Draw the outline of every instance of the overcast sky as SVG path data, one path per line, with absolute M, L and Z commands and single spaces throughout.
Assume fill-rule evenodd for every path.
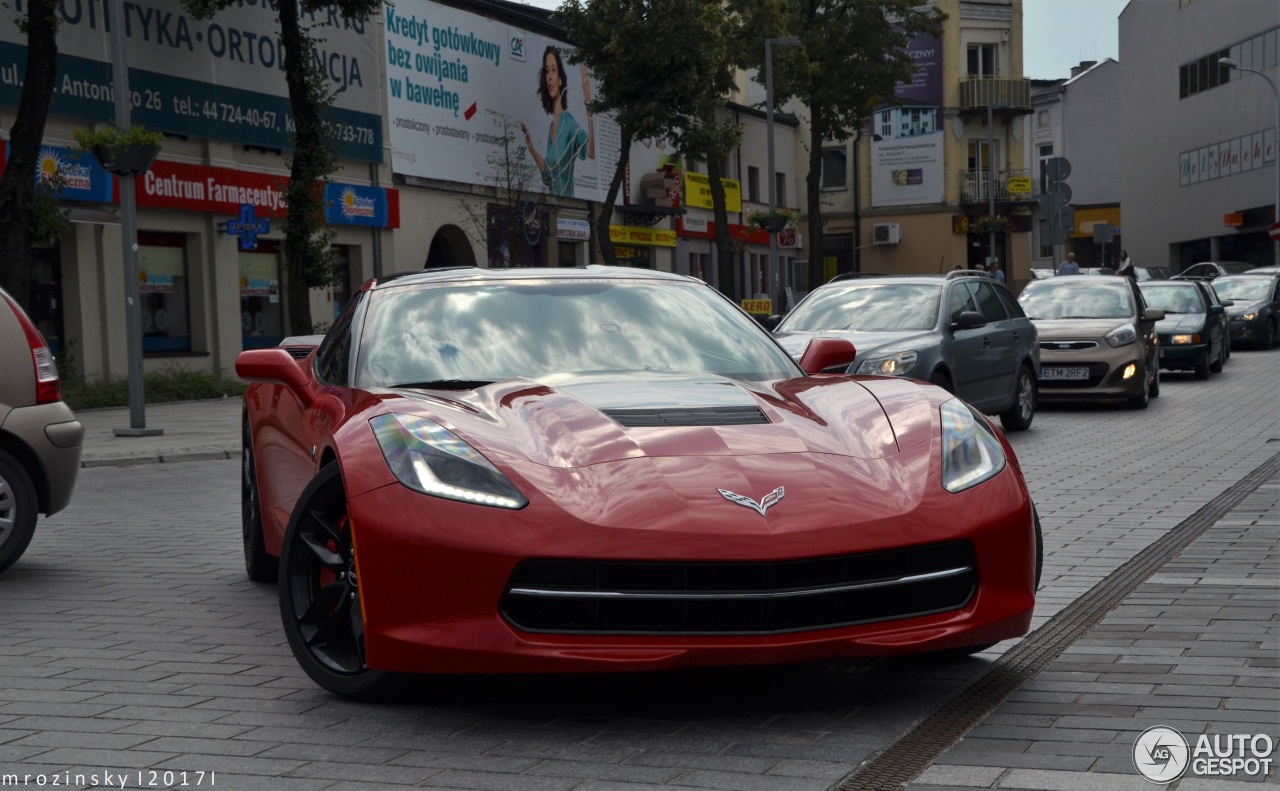
M 1129 0 L 1023 0 L 1024 30 L 1024 76 L 1039 79 L 1068 78 L 1071 67 L 1083 60 L 1102 60 L 1108 57 L 1118 59 L 1118 16 Z M 548 8 L 557 8 L 560 0 L 523 0 L 527 4 Z M 1165 1 L 1161 0 L 1134 0 L 1138 2 Z

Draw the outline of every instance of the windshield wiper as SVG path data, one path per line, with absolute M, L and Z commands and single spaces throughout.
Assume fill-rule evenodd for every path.
M 389 387 L 396 389 L 432 389 L 455 390 L 470 390 L 489 385 L 495 382 L 487 380 L 441 379 L 426 381 L 394 384 Z

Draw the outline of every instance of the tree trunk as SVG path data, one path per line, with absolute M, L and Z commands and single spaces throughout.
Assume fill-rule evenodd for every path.
M 33 267 L 32 242 L 34 184 L 40 149 L 57 74 L 56 7 L 54 0 L 31 0 L 27 17 L 27 53 L 26 70 L 16 119 L 10 131 L 8 166 L 0 182 L 0 286 L 25 309 L 29 309 L 31 273 Z
M 602 263 L 609 265 L 616 265 L 617 261 L 609 230 L 614 206 L 627 169 L 627 153 L 630 149 L 632 141 L 632 132 L 623 126 L 620 137 L 620 156 L 606 196 L 600 208 L 600 212 L 596 220 L 595 236 L 602 256 Z
M 715 243 L 717 263 L 717 286 L 720 291 L 731 298 L 735 298 L 736 290 L 734 280 L 735 270 L 732 240 L 730 235 L 725 196 L 719 165 L 718 157 L 709 157 L 707 161 L 708 167 L 708 174 L 713 202 L 713 208 L 715 227 Z
M 806 188 L 808 212 L 807 224 L 809 237 L 806 241 L 805 246 L 810 263 L 810 290 L 825 282 L 825 273 L 822 222 L 820 201 L 821 197 L 820 182 L 822 159 L 822 139 L 819 120 L 819 110 L 813 109 L 811 121 L 809 152 L 809 171 L 806 181 Z
M 309 335 L 315 331 L 310 306 L 311 270 L 313 266 L 310 233 L 314 219 L 310 215 L 315 210 L 314 201 L 309 199 L 306 191 L 314 189 L 316 177 L 314 165 L 317 147 L 322 151 L 325 144 L 319 109 L 313 100 L 313 91 L 310 81 L 310 62 L 313 52 L 313 44 L 299 23 L 299 0 L 277 0 L 282 41 L 285 51 L 284 66 L 295 130 L 295 149 L 291 167 L 286 226 L 285 253 L 288 276 L 288 318 L 290 335 Z

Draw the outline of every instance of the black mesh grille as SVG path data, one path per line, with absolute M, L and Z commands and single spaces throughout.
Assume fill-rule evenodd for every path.
M 515 569 L 501 603 L 502 615 L 516 627 L 529 632 L 587 633 L 755 634 L 821 629 L 956 610 L 967 604 L 978 584 L 972 548 L 966 541 L 915 548 L 828 558 L 770 563 L 629 562 L 536 559 L 523 562 Z
M 757 406 L 727 406 L 725 407 L 641 409 L 613 409 L 603 410 L 605 414 L 625 427 L 713 426 L 767 424 L 769 420 Z

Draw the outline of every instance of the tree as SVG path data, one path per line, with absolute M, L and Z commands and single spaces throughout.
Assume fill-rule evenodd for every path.
M 489 249 L 495 241 L 508 252 L 508 261 L 523 260 L 532 247 L 527 241 L 520 220 L 526 203 L 541 191 L 541 179 L 537 168 L 525 147 L 519 143 L 524 134 L 520 130 L 520 122 L 506 114 L 488 108 L 494 127 L 498 130 L 496 146 L 485 159 L 489 170 L 478 174 L 490 188 L 493 201 L 463 201 L 462 208 L 467 217 L 467 232 L 474 242 Z
M 668 138 L 678 150 L 686 150 L 686 137 L 703 128 L 710 95 L 722 103 L 728 87 L 726 61 L 728 48 L 723 46 L 726 24 L 724 5 L 718 0 L 589 0 L 566 0 L 556 11 L 569 39 L 577 49 L 568 57 L 571 63 L 588 65 L 599 86 L 599 94 L 588 106 L 593 113 L 613 113 L 620 129 L 620 157 L 596 223 L 595 235 L 606 263 L 617 263 L 609 233 L 612 212 L 626 171 L 627 155 L 634 141 Z
M 335 261 L 332 249 L 332 234 L 326 227 L 322 183 L 337 167 L 335 143 L 325 122 L 325 115 L 333 94 L 316 50 L 316 41 L 303 21 L 304 15 L 329 16 L 319 13 L 334 8 L 343 21 L 367 20 L 382 7 L 382 0 L 275 0 L 284 52 L 284 70 L 295 131 L 295 147 L 290 162 L 290 183 L 286 192 L 287 210 L 284 248 L 288 278 L 289 330 L 291 334 L 310 334 L 314 331 L 310 308 L 310 288 L 332 285 L 335 275 Z M 208 19 L 222 9 L 243 4 L 243 0 L 183 0 L 184 5 L 193 16 Z
M 8 165 L 0 182 L 0 286 L 25 308 L 29 307 L 31 273 L 33 268 L 32 243 L 37 240 L 33 232 L 35 227 L 48 228 L 48 222 L 40 218 L 37 208 L 42 202 L 46 215 L 53 206 L 51 193 L 37 191 L 35 182 L 40 150 L 57 74 L 57 51 L 56 36 L 59 24 L 56 0 L 27 0 L 27 16 L 19 24 L 24 27 L 27 37 L 27 59 L 18 111 L 10 132 Z
M 806 186 L 808 223 L 806 246 L 815 285 L 819 279 L 823 246 L 820 185 L 823 141 L 844 140 L 863 128 L 877 106 L 894 101 L 896 85 L 911 78 L 915 64 L 905 48 L 910 38 L 925 32 L 940 34 L 945 15 L 935 8 L 923 6 L 916 0 L 731 0 L 730 7 L 744 17 L 749 36 L 745 37 L 744 60 L 758 69 L 757 79 L 763 83 L 764 39 L 791 35 L 799 38 L 799 46 L 773 48 L 775 106 L 794 98 L 803 103 L 809 112 L 808 171 Z
M 715 225 L 715 243 L 717 259 L 717 282 L 720 290 L 727 294 L 733 294 L 735 247 L 730 235 L 724 187 L 722 181 L 721 164 L 739 144 L 741 139 L 741 125 L 730 120 L 717 119 L 714 114 L 718 106 L 722 106 L 724 101 L 722 93 L 718 105 L 703 110 L 709 115 L 683 134 L 685 156 L 706 161 Z

